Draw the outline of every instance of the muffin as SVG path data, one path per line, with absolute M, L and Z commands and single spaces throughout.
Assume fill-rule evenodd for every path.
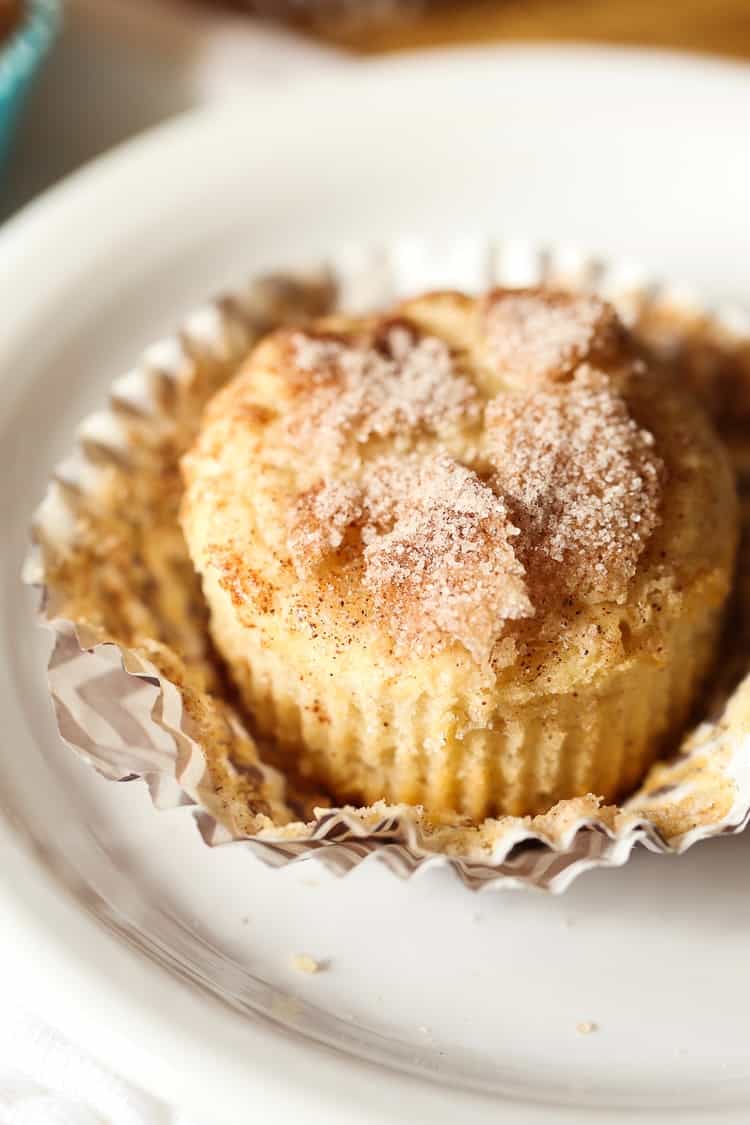
M 426 294 L 379 316 L 329 319 L 266 336 L 234 379 L 209 404 L 195 445 L 183 461 L 182 528 L 210 610 L 212 636 L 257 731 L 272 740 L 287 769 L 328 789 L 338 801 L 421 804 L 433 820 L 541 813 L 559 800 L 592 792 L 610 802 L 632 788 L 683 729 L 713 661 L 732 575 L 738 520 L 734 483 L 725 453 L 702 409 L 676 381 L 643 356 L 611 307 L 597 297 L 542 290 L 495 290 L 476 300 L 455 292 Z

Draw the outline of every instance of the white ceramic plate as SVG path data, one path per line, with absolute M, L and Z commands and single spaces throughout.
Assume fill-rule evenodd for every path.
M 521 893 L 474 897 L 443 870 L 404 884 L 372 862 L 339 882 L 312 862 L 274 872 L 241 849 L 210 851 L 201 844 L 188 810 L 156 813 L 141 787 L 101 781 L 59 745 L 42 674 L 46 649 L 17 583 L 28 520 L 53 463 L 69 448 L 75 422 L 100 401 L 110 380 L 204 295 L 268 265 L 298 264 L 345 242 L 412 233 L 449 239 L 468 230 L 578 243 L 695 283 L 713 299 L 750 298 L 750 145 L 750 73 L 743 69 L 671 56 L 594 51 L 516 50 L 383 63 L 284 92 L 263 95 L 168 126 L 93 166 L 29 209 L 0 236 L 0 496 L 2 500 L 0 826 L 0 981 L 110 1064 L 213 1124 L 262 1114 L 267 1122 L 343 1125 L 442 1122 L 746 1121 L 750 1107 L 747 838 L 715 841 L 674 860 L 639 853 L 622 871 L 590 873 L 560 899 Z M 293 971 L 290 958 L 301 951 L 328 962 L 327 971 L 307 977 Z M 600 1028 L 586 1037 L 575 1030 L 585 1020 Z

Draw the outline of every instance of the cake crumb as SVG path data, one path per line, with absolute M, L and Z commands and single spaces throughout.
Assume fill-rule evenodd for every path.
M 589 1035 L 599 1030 L 598 1024 L 592 1021 L 581 1021 L 576 1026 L 577 1033 L 581 1035 Z
M 317 960 L 310 955 L 305 953 L 295 954 L 292 958 L 292 964 L 295 970 L 301 973 L 311 975 L 319 973 L 323 967 L 322 963 Z

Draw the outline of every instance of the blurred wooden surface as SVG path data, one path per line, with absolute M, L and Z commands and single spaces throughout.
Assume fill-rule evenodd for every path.
M 750 0 L 452 0 L 437 0 L 420 17 L 397 19 L 368 30 L 331 26 L 322 35 L 329 41 L 366 54 L 430 46 L 551 40 L 564 41 L 587 41 L 670 48 L 713 53 L 750 60 Z

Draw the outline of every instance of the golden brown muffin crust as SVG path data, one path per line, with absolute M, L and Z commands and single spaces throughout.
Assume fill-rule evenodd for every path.
M 648 365 L 609 305 L 597 298 L 545 290 L 495 291 L 476 301 L 452 292 L 427 294 L 374 318 L 329 318 L 309 328 L 275 332 L 258 346 L 238 376 L 211 404 L 194 450 L 184 460 L 183 526 L 213 614 L 213 633 L 261 727 L 289 745 L 313 750 L 310 769 L 353 797 L 421 800 L 434 808 L 533 811 L 596 785 L 607 797 L 631 783 L 681 723 L 711 660 L 736 545 L 736 500 L 726 456 L 702 411 L 659 366 Z M 627 707 L 629 690 L 640 692 L 642 707 Z M 611 763 L 600 757 L 609 738 L 613 744 Z

